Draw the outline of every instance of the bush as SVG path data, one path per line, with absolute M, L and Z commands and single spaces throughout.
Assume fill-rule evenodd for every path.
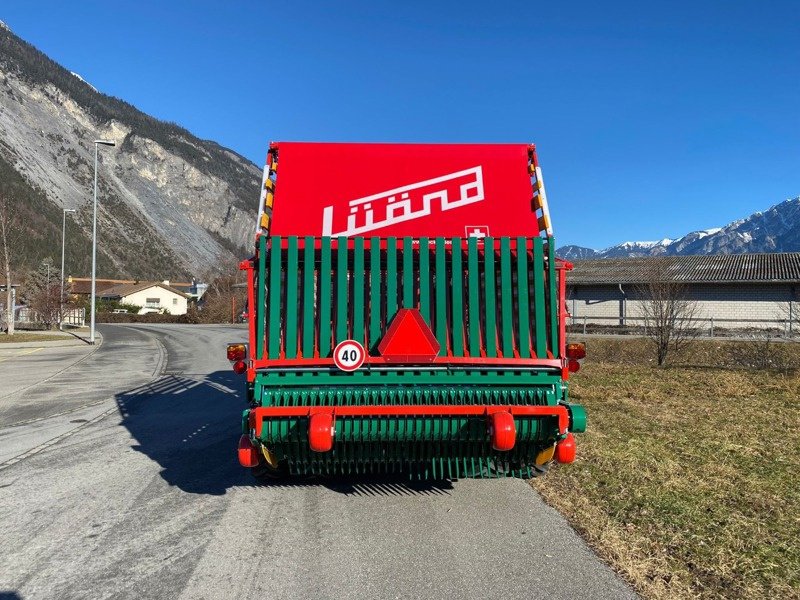
M 96 316 L 96 323 L 167 323 L 196 324 L 200 322 L 195 312 L 191 312 L 184 315 L 175 315 L 155 313 L 150 313 L 141 315 L 129 313 L 98 313 Z

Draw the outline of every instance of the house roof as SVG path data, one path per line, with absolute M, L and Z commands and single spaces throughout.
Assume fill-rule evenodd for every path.
M 765 283 L 769 282 L 800 283 L 800 252 L 786 253 L 680 256 L 601 259 L 573 261 L 574 269 L 566 278 L 569 285 L 634 284 L 647 282 L 656 268 L 672 280 L 690 283 Z
M 98 278 L 96 281 L 96 293 L 99 294 L 121 284 L 137 284 L 160 285 L 164 287 L 164 282 L 148 282 L 130 279 L 126 280 L 120 279 L 102 279 Z M 70 293 L 80 295 L 87 295 L 91 294 L 91 278 L 85 277 L 69 277 L 68 282 Z M 185 293 L 189 291 L 193 284 L 185 282 L 170 282 L 169 288 Z
M 187 294 L 175 288 L 159 282 L 140 282 L 138 283 L 124 283 L 112 286 L 97 294 L 102 298 L 123 298 L 137 292 L 155 287 L 159 287 L 174 293 L 185 298 L 190 298 Z

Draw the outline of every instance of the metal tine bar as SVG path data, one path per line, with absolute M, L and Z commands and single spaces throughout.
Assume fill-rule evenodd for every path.
M 464 356 L 464 337 L 463 290 L 462 251 L 462 241 L 460 237 L 452 238 L 451 249 L 451 274 L 450 272 L 452 302 L 451 309 L 451 320 L 450 327 L 452 334 L 452 352 L 454 356 Z
M 478 239 L 474 237 L 470 237 L 467 241 L 468 247 L 468 287 L 469 351 L 470 356 L 481 356 L 481 338 L 480 334 L 481 316 L 479 294 L 480 296 L 480 276 L 478 258 Z
M 285 316 L 286 324 L 284 338 L 285 354 L 286 358 L 296 358 L 298 350 L 298 324 L 297 320 L 298 314 L 298 238 L 290 235 L 287 239 L 286 299 L 286 305 Z
M 269 333 L 269 337 L 268 358 L 280 358 L 281 328 L 281 254 L 282 252 L 280 236 L 275 236 L 271 238 L 270 255 L 270 275 L 269 298 L 269 319 L 268 323 Z
M 559 348 L 558 313 L 560 309 L 558 306 L 558 286 L 556 268 L 555 243 L 554 239 L 551 235 L 547 240 L 548 244 L 547 252 L 548 256 L 548 266 L 547 270 L 548 274 L 550 301 L 549 300 L 550 312 L 550 320 L 549 318 L 552 356 L 558 356 L 560 347 Z M 564 272 L 562 271 L 562 277 Z
M 430 269 L 429 262 L 430 256 L 429 237 L 421 237 L 419 240 L 419 299 L 420 313 L 430 327 L 431 323 L 430 296 Z
M 354 244 L 353 252 L 352 299 L 353 314 L 352 325 L 352 338 L 362 342 L 366 342 L 366 338 L 364 326 L 365 308 L 365 280 L 364 257 L 364 237 L 357 237 L 353 240 Z
M 436 336 L 441 348 L 442 354 L 446 354 L 448 347 L 447 298 L 447 280 L 446 253 L 445 238 L 437 237 L 435 240 L 435 281 L 436 303 L 435 320 Z
M 495 284 L 495 259 L 494 238 L 488 237 L 484 239 L 484 296 L 485 318 L 485 329 L 484 344 L 487 357 L 497 357 L 499 341 L 496 326 L 496 307 Z
M 340 235 L 337 239 L 336 289 L 335 301 L 336 303 L 336 314 L 335 343 L 348 339 L 348 308 L 349 304 L 348 299 L 348 249 L 347 238 Z
M 370 309 L 369 332 L 369 349 L 374 349 L 377 345 L 380 338 L 381 330 L 381 249 L 380 238 L 376 237 L 370 237 L 370 286 L 369 301 Z
M 413 266 L 414 263 L 413 238 L 404 236 L 402 248 L 403 258 L 402 288 L 403 308 L 415 308 L 414 295 L 414 284 L 415 274 Z
M 309 358 L 314 357 L 315 325 L 315 256 L 315 245 L 314 238 L 310 236 L 304 237 L 303 266 L 303 317 L 302 328 L 303 332 L 302 347 L 302 353 L 304 357 Z
M 257 345 L 255 350 L 257 359 L 262 359 L 265 351 L 265 328 L 268 316 L 267 314 L 266 299 L 266 236 L 263 235 L 259 237 L 258 265 L 258 278 L 257 301 L 257 307 L 249 307 L 251 312 L 258 316 L 257 323 Z
M 503 357 L 514 357 L 514 352 L 512 304 L 513 297 L 511 271 L 511 262 L 510 239 L 504 236 L 500 241 L 501 297 L 502 344 L 502 349 Z
M 543 243 L 542 239 L 537 237 L 533 241 L 533 260 L 534 266 L 533 270 L 534 280 L 534 306 L 536 307 L 535 318 L 535 350 L 537 358 L 546 358 L 547 335 L 545 323 L 544 284 L 543 272 L 544 268 L 543 249 Z
M 528 290 L 528 272 L 527 239 L 524 237 L 516 237 L 517 263 L 517 272 L 518 324 L 518 350 L 520 358 L 530 358 L 530 314 Z M 537 308 L 541 305 L 536 304 L 537 310 L 536 309 L 537 316 L 543 312 Z
M 398 308 L 397 281 L 397 237 L 388 237 L 386 240 L 386 302 L 385 325 L 387 327 L 396 313 Z
M 318 318 L 319 326 L 319 356 L 323 358 L 328 357 L 331 351 L 331 327 L 332 323 L 331 314 L 331 244 L 332 238 L 324 236 L 321 240 L 320 279 L 319 286 L 319 314 Z

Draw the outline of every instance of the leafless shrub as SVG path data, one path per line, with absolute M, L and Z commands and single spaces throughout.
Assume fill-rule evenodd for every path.
M 728 344 L 726 349 L 728 360 L 732 366 L 749 369 L 762 370 L 771 370 L 785 372 L 797 368 L 796 360 L 792 360 L 796 354 L 797 348 L 795 344 L 780 340 L 770 333 L 751 334 L 747 339 Z
M 636 287 L 637 293 L 641 299 L 640 310 L 645 326 L 646 337 L 652 342 L 656 352 L 657 364 L 663 366 L 671 352 L 678 353 L 690 342 L 699 336 L 700 330 L 697 320 L 698 308 L 697 302 L 688 297 L 688 287 L 685 283 L 675 280 L 667 262 L 662 260 L 653 260 L 649 265 L 646 282 Z

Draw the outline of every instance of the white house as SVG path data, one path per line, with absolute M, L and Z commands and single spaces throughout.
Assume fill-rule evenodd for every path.
M 167 312 L 173 315 L 182 315 L 187 313 L 189 295 L 182 292 L 170 286 L 168 282 L 142 282 L 130 284 L 119 284 L 103 290 L 98 296 L 102 299 L 111 300 L 116 300 L 122 303 L 140 306 L 139 314 L 144 314 L 158 312 Z

